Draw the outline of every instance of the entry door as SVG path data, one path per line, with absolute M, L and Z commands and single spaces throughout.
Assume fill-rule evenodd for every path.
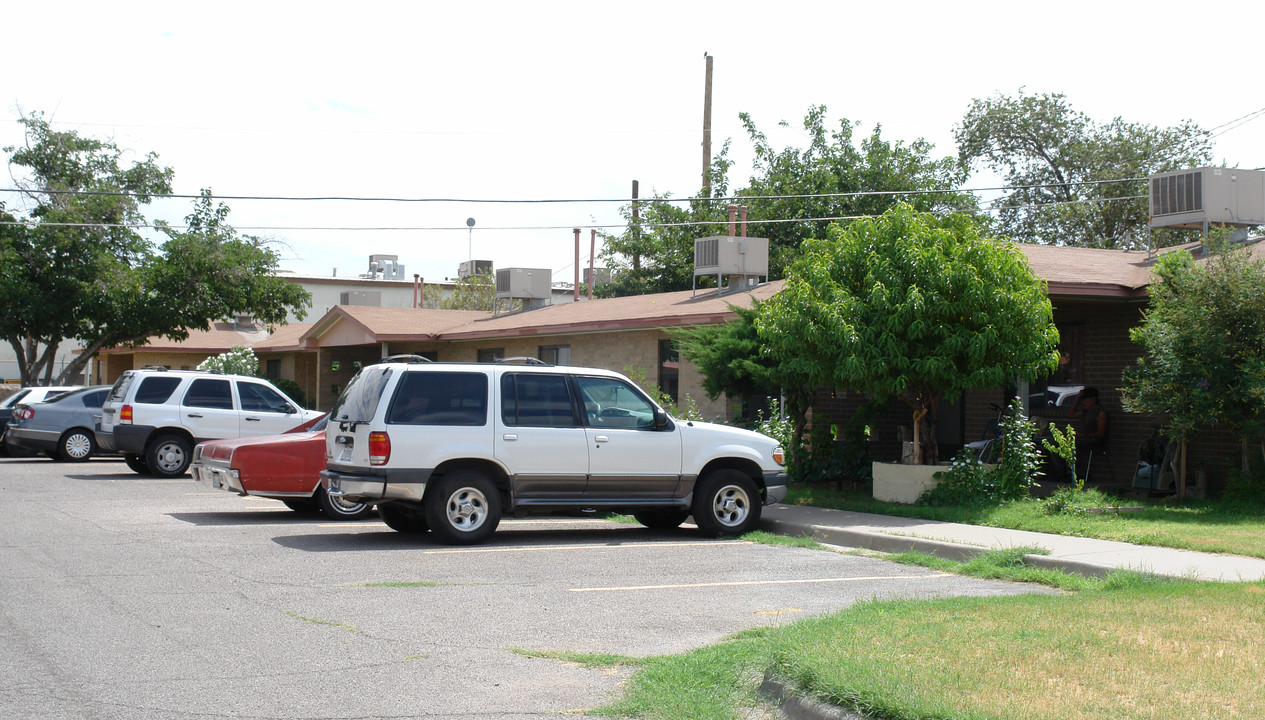
M 655 406 L 629 384 L 616 378 L 580 376 L 575 379 L 585 407 L 590 476 L 585 496 L 595 501 L 602 499 L 675 498 L 679 493 L 682 452 L 681 434 L 678 427 L 655 429 Z

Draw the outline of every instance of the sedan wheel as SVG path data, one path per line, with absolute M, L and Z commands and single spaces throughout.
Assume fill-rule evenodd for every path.
M 366 517 L 373 511 L 373 507 L 364 503 L 353 502 L 339 497 L 332 497 L 319 485 L 315 493 L 318 504 L 325 515 L 332 519 L 339 520 L 356 520 Z
M 82 462 L 87 460 L 96 452 L 96 444 L 91 432 L 82 430 L 70 430 L 62 436 L 59 442 L 59 453 L 60 459 L 70 462 Z

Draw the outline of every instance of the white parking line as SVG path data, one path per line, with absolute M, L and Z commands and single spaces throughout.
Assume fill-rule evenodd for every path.
M 698 546 L 703 545 L 716 545 L 714 541 L 700 541 L 696 542 L 664 543 L 635 543 L 564 545 L 540 546 L 526 546 L 430 550 L 420 551 L 424 554 L 432 555 L 447 554 L 466 554 L 551 551 L 567 550 L 610 549 L 649 549 Z
M 937 573 L 928 575 L 908 576 L 883 576 L 781 580 L 753 581 L 743 581 L 708 583 L 660 585 L 606 587 L 594 588 L 570 588 L 569 592 L 607 592 L 616 591 L 621 592 L 642 590 L 679 589 L 714 587 L 806 584 L 893 580 L 921 580 L 944 577 L 951 577 L 951 573 Z

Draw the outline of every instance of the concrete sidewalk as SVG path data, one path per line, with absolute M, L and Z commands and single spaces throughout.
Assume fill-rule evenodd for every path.
M 1181 578 L 1223 581 L 1252 581 L 1265 579 L 1265 559 L 1223 555 L 1076 537 L 800 506 L 776 504 L 764 507 L 760 528 L 773 533 L 795 536 L 808 535 L 824 543 L 889 552 L 915 550 L 954 560 L 965 560 L 984 550 L 1018 547 L 1038 547 L 1049 551 L 1049 555 L 1028 555 L 1031 564 L 1048 566 L 1088 575 L 1100 576 L 1116 569 L 1128 569 Z

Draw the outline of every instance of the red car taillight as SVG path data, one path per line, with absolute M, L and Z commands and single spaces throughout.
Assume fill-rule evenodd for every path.
M 30 408 L 22 408 L 15 412 L 18 419 L 23 421 L 28 420 L 34 417 L 34 410 Z
M 120 410 L 118 420 L 117 422 L 121 424 L 131 424 L 133 419 L 133 408 L 129 405 L 124 405 Z
M 391 445 L 389 435 L 385 432 L 372 432 L 369 436 L 369 459 L 370 465 L 384 465 L 389 461 L 391 452 Z

